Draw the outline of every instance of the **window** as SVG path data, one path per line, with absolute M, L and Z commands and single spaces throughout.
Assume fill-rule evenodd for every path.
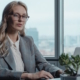
M 65 53 L 69 53 L 69 55 L 73 54 L 76 47 L 80 47 L 80 0 L 64 0 L 64 51 Z

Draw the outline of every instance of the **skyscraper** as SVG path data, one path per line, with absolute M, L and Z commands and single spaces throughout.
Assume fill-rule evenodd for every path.
M 26 36 L 27 35 L 32 36 L 34 40 L 34 42 L 38 48 L 39 40 L 39 34 L 36 28 L 27 28 L 29 29 L 25 29 Z

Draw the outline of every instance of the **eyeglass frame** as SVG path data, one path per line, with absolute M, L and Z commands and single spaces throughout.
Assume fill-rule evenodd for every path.
M 18 21 L 21 17 L 22 19 L 22 21 L 27 21 L 29 17 L 30 16 L 24 15 L 26 16 L 22 15 L 18 14 L 20 13 L 13 13 L 8 15 L 12 15 L 14 19 L 15 18 L 17 18 L 13 21 Z

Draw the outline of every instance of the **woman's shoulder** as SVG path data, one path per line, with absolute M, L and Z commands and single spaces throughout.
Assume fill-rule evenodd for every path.
M 31 37 L 33 36 L 22 36 L 20 37 L 27 41 L 32 42 L 34 42 L 33 38 Z

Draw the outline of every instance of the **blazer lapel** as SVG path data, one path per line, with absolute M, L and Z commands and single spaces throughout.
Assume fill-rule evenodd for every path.
M 10 45 L 8 40 L 7 42 L 7 47 L 9 47 L 8 53 L 4 58 L 8 65 L 14 70 L 16 70 L 15 63 L 13 56 L 12 49 L 11 51 Z
M 19 42 L 20 46 L 19 46 L 22 57 L 26 71 L 29 72 L 31 72 L 31 63 L 32 65 L 31 61 L 32 63 L 31 58 L 31 54 L 29 42 L 26 38 L 26 40 L 21 37 L 20 38 L 20 44 Z

